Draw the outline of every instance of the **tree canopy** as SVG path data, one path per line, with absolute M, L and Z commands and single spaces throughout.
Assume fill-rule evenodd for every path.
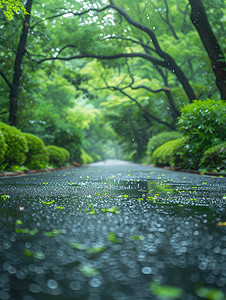
M 141 158 L 145 153 L 148 139 L 159 132 L 177 129 L 177 119 L 180 115 L 181 108 L 197 99 L 225 99 L 224 15 L 225 16 L 224 0 L 205 1 L 169 0 L 156 1 L 134 0 L 102 0 L 68 1 L 60 0 L 36 1 L 0 1 L 0 17 L 1 21 L 0 38 L 1 65 L 0 70 L 0 114 L 1 120 L 40 137 L 48 144 L 54 143 L 59 146 L 64 146 L 74 153 L 75 158 L 78 153 L 88 162 L 109 156 Z M 201 8 L 202 14 L 199 19 L 194 16 Z M 206 45 L 211 34 L 211 45 Z

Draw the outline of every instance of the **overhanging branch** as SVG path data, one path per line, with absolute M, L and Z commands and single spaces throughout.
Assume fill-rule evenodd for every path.
M 46 18 L 47 19 L 53 19 L 58 17 L 63 16 L 67 14 L 73 14 L 75 16 L 79 16 L 83 15 L 92 11 L 98 12 L 98 13 L 110 8 L 111 8 L 111 5 L 108 5 L 100 9 L 92 8 L 89 9 L 81 12 L 76 12 L 78 11 L 72 12 L 74 11 L 69 10 L 65 12 L 60 13 L 50 17 Z
M 0 71 L 0 74 L 9 87 L 11 88 L 12 85 L 2 71 Z
M 73 56 L 65 57 L 58 57 L 60 56 L 45 58 L 38 61 L 37 62 L 38 64 L 42 63 L 46 61 L 53 60 L 59 60 L 66 61 L 75 59 L 90 58 L 94 58 L 104 60 L 110 60 L 114 59 L 125 58 L 138 57 L 143 58 L 151 62 L 155 65 L 159 65 L 164 67 L 167 68 L 167 66 L 166 62 L 156 58 L 144 53 L 139 53 L 133 52 L 135 53 L 122 53 L 110 55 L 106 55 L 86 54 L 82 54 Z M 68 47 L 69 46 L 65 46 L 64 48 Z

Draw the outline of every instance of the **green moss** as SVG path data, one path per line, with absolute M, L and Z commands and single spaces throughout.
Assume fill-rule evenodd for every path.
M 158 166 L 165 165 L 171 166 L 175 166 L 178 162 L 180 159 L 180 150 L 183 146 L 183 137 L 181 138 L 169 141 L 165 143 L 156 149 L 153 154 L 153 163 Z
M 225 170 L 226 160 L 226 142 L 224 142 L 210 148 L 205 151 L 201 159 L 200 164 L 200 168 L 204 170 L 213 171 Z
M 2 133 L 4 137 L 7 147 L 4 158 L 0 163 L 0 168 L 8 168 L 14 165 L 23 165 L 26 159 L 26 154 L 28 151 L 28 147 L 26 139 L 20 131 L 14 127 L 8 125 L 0 122 L 0 130 Z
M 48 164 L 49 160 L 48 152 L 44 143 L 41 139 L 36 136 L 32 134 L 25 133 L 22 135 L 26 138 L 29 150 L 26 156 L 27 156 L 27 158 L 25 164 L 27 168 L 32 169 L 39 169 L 46 168 Z

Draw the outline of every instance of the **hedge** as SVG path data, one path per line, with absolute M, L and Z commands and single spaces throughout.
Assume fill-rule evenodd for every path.
M 29 169 L 42 169 L 47 167 L 48 166 L 49 158 L 47 150 L 45 145 L 43 141 L 35 135 L 27 133 L 25 133 L 22 135 L 26 138 L 29 150 L 26 156 L 25 166 Z
M 4 136 L 0 130 L 0 165 L 2 161 L 3 161 L 7 147 L 7 144 L 6 144 Z
M 68 160 L 68 154 L 69 152 L 65 149 L 61 147 L 58 147 L 53 145 L 49 145 L 48 147 L 47 145 L 47 150 L 49 158 L 49 163 L 53 165 L 53 166 L 60 167 L 64 165 Z M 67 151 L 68 153 L 65 152 Z M 69 156 L 70 158 L 70 153 Z
M 147 147 L 147 155 L 151 158 L 153 153 L 155 150 L 156 149 L 165 143 L 171 140 L 173 140 L 178 139 L 182 137 L 182 135 L 180 132 L 176 131 L 170 131 L 168 132 L 163 132 L 156 135 L 149 139 L 149 141 Z
M 4 158 L 3 159 L 0 163 L 0 168 L 3 169 L 8 168 L 14 165 L 23 165 L 26 159 L 26 154 L 28 151 L 28 147 L 26 139 L 20 131 L 14 127 L 8 125 L 0 122 L 0 130 L 2 133 L 4 137 L 7 147 Z
M 191 104 L 184 106 L 181 110 L 182 113 L 179 119 L 178 123 L 180 131 L 184 134 L 185 138 L 184 142 L 185 144 L 184 150 L 182 152 L 182 158 L 189 168 L 198 168 L 200 163 L 201 158 L 203 154 L 206 150 L 212 146 L 219 144 L 226 140 L 226 132 L 225 128 L 226 118 L 226 104 L 224 101 L 220 100 L 215 101 L 215 100 L 208 99 L 204 101 L 196 100 Z
M 224 142 L 210 148 L 205 151 L 201 159 L 200 164 L 200 168 L 204 170 L 211 171 L 218 171 L 225 170 L 226 162 L 226 142 Z
M 161 165 L 170 166 L 175 166 L 176 164 L 180 164 L 180 159 L 181 161 L 180 155 L 180 151 L 183 146 L 183 137 L 181 138 L 169 141 L 165 143 L 156 149 L 153 154 L 153 163 L 158 166 L 163 166 Z

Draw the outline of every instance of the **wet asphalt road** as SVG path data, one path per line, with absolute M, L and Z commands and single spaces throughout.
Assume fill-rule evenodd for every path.
M 225 178 L 196 175 L 174 172 L 151 167 L 119 162 L 115 164 L 107 163 L 98 163 L 78 168 L 43 174 L 6 178 L 0 178 L 0 228 L 1 232 L 0 247 L 0 300 L 31 300 L 74 299 L 99 300 L 194 299 L 207 299 L 222 300 L 226 299 L 226 228 L 226 205 Z

